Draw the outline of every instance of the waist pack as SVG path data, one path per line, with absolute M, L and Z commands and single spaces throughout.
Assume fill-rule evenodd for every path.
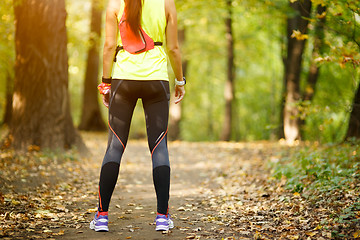
M 120 34 L 123 46 L 124 49 L 130 53 L 135 54 L 137 54 L 154 48 L 154 42 L 145 32 L 140 26 L 139 30 L 139 34 L 138 35 L 133 32 L 125 17 L 125 10 L 120 21 L 119 26 Z
M 120 18 L 119 27 L 120 35 L 123 46 L 117 46 L 115 55 L 114 60 L 115 63 L 116 61 L 116 56 L 120 50 L 125 50 L 132 54 L 137 54 L 150 50 L 154 48 L 154 46 L 162 46 L 162 42 L 154 42 L 146 33 L 140 26 L 139 30 L 139 34 L 137 35 L 133 32 L 125 17 L 125 10 L 124 12 L 121 19 Z

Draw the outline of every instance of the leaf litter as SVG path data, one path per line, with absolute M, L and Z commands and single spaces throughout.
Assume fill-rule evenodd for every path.
M 174 142 L 169 144 L 170 154 L 172 161 L 172 181 L 171 210 L 176 228 L 157 236 L 172 239 L 331 239 L 333 228 L 339 227 L 332 220 L 334 212 L 329 205 L 317 206 L 297 192 L 293 193 L 285 188 L 285 181 L 273 179 L 267 163 L 288 153 L 289 148 L 277 143 L 265 142 L 243 143 L 196 143 Z M 0 153 L 0 182 L 0 237 L 7 239 L 32 239 L 71 238 L 71 234 L 92 234 L 88 229 L 88 224 L 96 209 L 94 205 L 97 201 L 97 178 L 101 161 L 94 160 L 95 156 L 84 159 L 73 153 L 60 154 L 42 153 L 34 151 L 20 157 L 10 150 Z M 120 227 L 119 234 L 125 239 L 146 239 L 138 236 L 146 236 L 149 228 L 154 235 L 152 218 L 154 214 L 145 203 L 139 204 L 142 198 L 126 199 L 119 197 L 114 204 L 113 212 L 118 211 L 119 215 L 112 220 L 113 224 L 130 223 Z M 106 145 L 106 133 L 83 133 L 86 143 L 95 153 L 96 158 L 100 157 Z M 143 159 L 135 154 L 132 161 L 125 163 L 128 171 L 123 173 L 117 185 L 120 185 L 136 173 L 137 165 Z M 129 143 L 137 153 L 139 148 L 146 149 L 146 143 L 142 141 L 134 141 Z M 123 191 L 131 195 L 131 189 L 141 184 L 134 183 L 118 187 Z M 132 223 L 137 217 L 148 222 L 149 227 Z M 354 229 L 353 238 L 359 238 L 360 231 Z M 147 182 L 143 179 L 135 179 L 139 182 Z M 356 192 L 347 194 L 356 195 Z

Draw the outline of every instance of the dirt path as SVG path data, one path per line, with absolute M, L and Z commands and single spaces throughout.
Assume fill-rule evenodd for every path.
M 175 222 L 175 228 L 167 233 L 155 232 L 153 222 L 155 217 L 156 205 L 156 201 L 152 178 L 152 171 L 149 151 L 145 141 L 130 141 L 123 158 L 117 186 L 114 193 L 110 207 L 110 216 L 109 233 L 96 233 L 88 229 L 86 223 L 81 229 L 80 234 L 77 228 L 68 231 L 61 239 L 109 239 L 193 239 L 206 237 L 214 239 L 219 239 L 234 235 L 228 232 L 225 226 L 206 221 L 212 217 L 210 209 L 205 209 L 203 203 L 207 190 L 208 192 L 206 181 L 212 177 L 214 171 L 220 168 L 221 164 L 220 160 L 213 157 L 215 153 L 205 144 L 175 143 L 170 143 L 170 154 L 172 171 L 171 186 L 170 212 Z M 97 171 L 101 168 L 94 156 L 94 169 L 96 177 L 91 183 L 92 186 L 97 186 L 98 176 Z M 93 215 L 89 213 L 86 218 L 90 221 Z M 96 201 L 93 197 L 92 205 L 87 208 L 95 206 Z M 82 209 L 87 207 L 84 204 L 80 204 Z M 101 154 L 98 158 L 103 158 Z
M 39 181 L 31 172 L 17 182 L 13 179 L 6 182 L 6 174 L 0 179 L 9 184 L 13 181 L 10 187 L 0 188 L 1 211 L 0 216 L 1 223 L 0 236 L 6 239 L 144 239 L 300 239 L 330 239 L 330 232 L 318 227 L 323 218 L 321 208 L 316 210 L 299 195 L 285 191 L 282 184 L 271 178 L 267 164 L 278 159 L 284 148 L 278 144 L 265 142 L 251 143 L 196 143 L 174 142 L 169 144 L 172 171 L 171 182 L 170 210 L 176 227 L 172 231 L 165 233 L 155 231 L 153 223 L 156 209 L 156 202 L 152 179 L 152 173 L 150 156 L 146 141 L 130 141 L 123 157 L 119 179 L 110 205 L 109 218 L 110 233 L 97 233 L 89 229 L 88 225 L 93 217 L 97 202 L 97 187 L 101 163 L 107 140 L 106 134 L 84 134 L 84 140 L 93 153 L 90 158 L 80 161 L 67 161 L 56 166 L 53 172 L 54 164 L 43 163 L 35 171 L 47 177 L 47 181 L 35 189 L 31 188 L 17 187 L 24 183 L 28 186 Z M 63 176 L 67 178 L 54 179 Z

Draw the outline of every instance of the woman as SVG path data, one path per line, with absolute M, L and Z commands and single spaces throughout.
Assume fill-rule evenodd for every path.
M 99 89 L 103 96 L 103 102 L 109 109 L 109 137 L 108 146 L 102 164 L 99 185 L 99 201 L 98 210 L 93 220 L 90 224 L 90 228 L 96 231 L 108 231 L 108 213 L 109 203 L 118 177 L 121 158 L 127 143 L 130 124 L 134 108 L 138 99 L 142 99 L 146 119 L 148 142 L 153 164 L 153 178 L 157 199 L 156 230 L 168 230 L 174 227 L 173 223 L 168 212 L 168 208 L 170 181 L 170 166 L 167 145 L 167 131 L 169 107 L 169 80 L 167 71 L 167 54 L 175 75 L 175 103 L 179 103 L 183 99 L 185 92 L 184 86 L 186 82 L 182 72 L 181 57 L 177 37 L 177 18 L 174 0 L 109 0 L 106 16 L 106 35 L 103 53 L 103 77 Z M 138 39 L 146 35 L 155 43 L 151 50 L 147 49 L 140 53 L 132 53 L 124 49 L 130 49 L 135 41 L 127 38 L 129 32 Z M 167 53 L 161 45 L 166 42 Z M 129 25 L 124 28 L 120 27 L 125 23 Z

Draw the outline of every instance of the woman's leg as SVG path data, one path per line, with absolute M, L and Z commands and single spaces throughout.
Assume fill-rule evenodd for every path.
M 166 215 L 168 214 L 168 207 L 170 183 L 170 165 L 167 144 L 167 134 L 169 110 L 169 89 L 168 82 L 156 81 L 152 81 L 156 87 L 156 91 L 154 93 L 143 99 L 143 104 L 146 118 L 146 122 L 149 148 L 151 152 L 153 167 L 153 178 L 157 199 L 157 212 Z
M 117 181 L 121 159 L 127 143 L 131 120 L 137 99 L 134 94 L 128 93 L 129 85 L 128 81 L 116 80 L 112 84 L 112 90 L 109 107 L 109 133 L 108 146 L 103 161 L 101 169 L 99 185 L 99 203 L 98 208 L 99 212 L 107 212 L 109 207 L 110 200 Z

